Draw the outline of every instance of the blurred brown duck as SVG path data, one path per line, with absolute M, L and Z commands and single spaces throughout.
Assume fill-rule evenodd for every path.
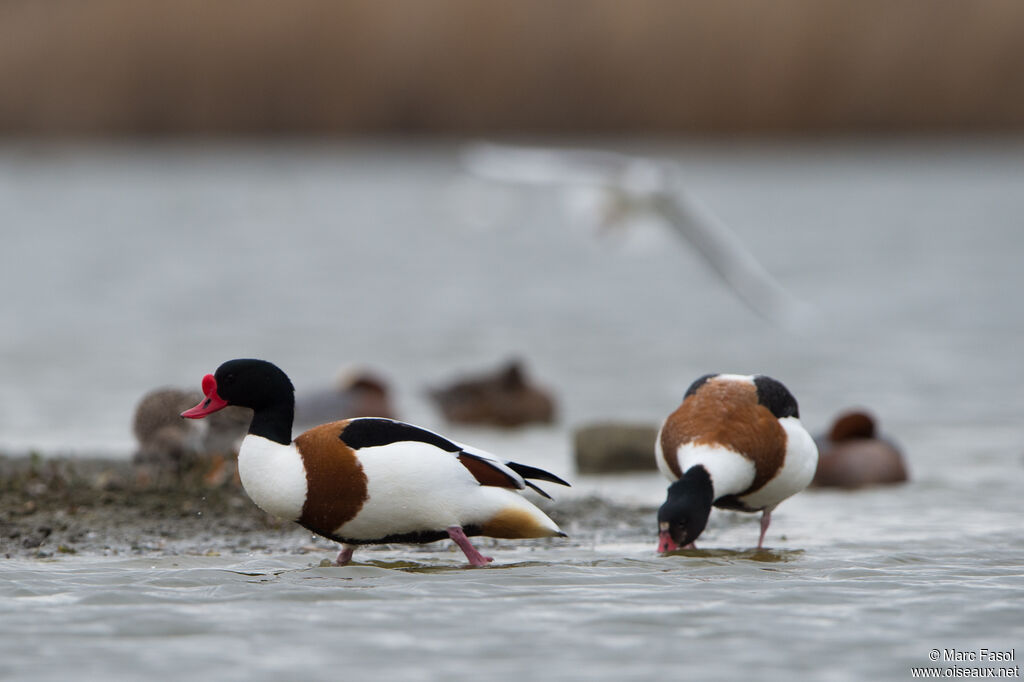
M 484 425 L 502 427 L 515 427 L 531 423 L 550 423 L 554 421 L 555 411 L 554 400 L 546 390 L 531 384 L 520 361 L 513 359 L 493 373 L 467 377 L 456 381 L 447 386 L 429 390 L 429 395 L 447 420 L 454 423 Z
M 818 487 L 831 487 L 854 488 L 872 485 L 900 483 L 908 480 L 908 472 L 901 452 L 893 442 L 878 435 L 874 418 L 865 411 L 853 410 L 839 414 L 827 435 L 817 437 L 819 457 L 816 473 L 811 485 Z
M 133 433 L 138 444 L 133 459 L 135 463 L 178 472 L 196 463 L 199 459 L 215 455 L 235 455 L 252 415 L 244 407 L 225 410 L 218 420 L 197 427 L 197 423 L 181 419 L 180 412 L 202 397 L 200 393 L 172 388 L 158 388 L 144 395 L 137 405 L 133 419 Z
M 202 445 L 203 430 L 179 417 L 180 412 L 202 395 L 194 391 L 185 391 L 172 388 L 161 388 L 148 392 L 138 403 L 133 419 L 133 433 L 138 444 L 133 457 L 134 463 L 179 468 L 195 458 Z

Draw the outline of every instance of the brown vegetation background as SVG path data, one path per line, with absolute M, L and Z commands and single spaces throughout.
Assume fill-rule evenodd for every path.
M 0 3 L 0 133 L 25 134 L 495 133 L 504 132 L 569 133 L 648 132 L 669 133 L 1019 130 L 1024 122 L 1024 3 L 1019 0 L 514 0 L 506 3 L 481 0 L 175 0 L 6 0 Z

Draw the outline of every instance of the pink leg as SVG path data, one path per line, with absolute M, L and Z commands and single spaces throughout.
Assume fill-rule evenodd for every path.
M 343 544 L 336 560 L 337 566 L 343 566 L 348 564 L 351 560 L 355 548 L 353 545 Z
M 452 526 L 446 529 L 449 536 L 463 551 L 471 565 L 477 567 L 483 566 L 494 560 L 490 557 L 487 557 L 481 554 L 472 544 L 460 526 Z
M 681 549 L 697 549 L 697 548 L 694 542 L 692 542 L 682 547 Z
M 770 523 L 771 517 L 771 512 L 767 509 L 762 512 L 760 524 L 760 532 L 759 541 L 757 546 L 758 550 L 762 548 L 765 535 Z

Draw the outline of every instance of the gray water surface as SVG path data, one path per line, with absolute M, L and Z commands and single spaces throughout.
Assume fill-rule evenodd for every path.
M 1 671 L 14 679 L 62 679 L 81 674 L 88 679 L 330 679 L 334 678 L 461 679 L 485 675 L 500 679 L 727 679 L 743 673 L 754 679 L 908 679 L 911 667 L 927 666 L 931 649 L 1020 649 L 1024 551 L 1019 537 L 1019 490 L 1024 477 L 987 463 L 967 486 L 952 465 L 904 488 L 853 493 L 807 491 L 777 510 L 765 551 L 751 550 L 758 530 L 756 517 L 722 514 L 698 543 L 703 549 L 656 557 L 653 532 L 608 533 L 566 525 L 573 535 L 568 541 L 528 545 L 506 542 L 484 547 L 496 560 L 486 569 L 466 569 L 461 554 L 442 543 L 415 549 L 395 547 L 359 551 L 356 566 L 320 567 L 317 563 L 334 555 L 232 556 L 72 557 L 51 561 L 7 561 L 0 570 Z
M 194 386 L 224 359 L 252 355 L 277 361 L 302 389 L 326 385 L 344 365 L 374 366 L 391 379 L 403 417 L 505 456 L 564 473 L 576 486 L 556 493 L 557 505 L 596 495 L 598 513 L 561 520 L 569 541 L 486 545 L 496 564 L 469 570 L 447 544 L 362 550 L 351 567 L 320 567 L 334 553 L 192 556 L 179 546 L 136 557 L 82 555 L 0 562 L 0 675 L 10 679 L 467 679 L 908 679 L 933 649 L 1024 648 L 1024 544 L 1020 532 L 1024 445 L 1021 427 L 1024 263 L 1024 146 L 1017 140 L 960 142 L 857 142 L 744 146 L 644 143 L 631 148 L 677 158 L 689 189 L 733 228 L 767 269 L 815 312 L 801 329 L 781 329 L 752 314 L 674 234 L 651 224 L 603 238 L 588 228 L 587 198 L 576 191 L 502 185 L 470 177 L 459 168 L 455 144 L 123 144 L 57 147 L 10 143 L 0 149 L 0 278 L 5 294 L 0 300 L 0 451 L 129 456 L 131 410 L 143 392 L 160 385 Z M 716 512 L 697 552 L 656 557 L 652 527 L 621 525 L 599 503 L 654 509 L 665 492 L 656 474 L 615 478 L 573 477 L 569 435 L 574 425 L 607 416 L 659 422 L 677 403 L 691 380 L 709 371 L 768 372 L 790 386 L 812 431 L 848 405 L 867 405 L 907 450 L 912 484 L 859 492 L 804 492 L 776 511 L 764 552 L 754 552 L 757 517 Z M 460 372 L 490 366 L 515 353 L 560 399 L 559 424 L 509 433 L 445 426 L 421 391 Z

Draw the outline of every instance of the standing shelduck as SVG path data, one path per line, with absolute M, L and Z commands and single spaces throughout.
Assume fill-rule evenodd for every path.
M 680 406 L 666 420 L 659 433 L 656 444 L 657 466 L 673 482 L 669 487 L 666 501 L 658 511 L 659 552 L 671 551 L 681 547 L 690 547 L 705 528 L 712 507 L 750 512 L 762 511 L 758 548 L 762 547 L 772 512 L 779 503 L 807 487 L 815 473 L 818 455 L 814 441 L 801 424 L 796 399 L 781 382 L 763 375 L 709 374 L 698 379 L 689 387 Z
M 238 470 L 245 492 L 263 510 L 282 519 L 291 520 L 316 533 L 344 545 L 336 560 L 340 566 L 349 562 L 356 545 L 387 543 L 427 543 L 450 537 L 462 550 L 472 566 L 482 566 L 491 561 L 474 547 L 467 536 L 480 535 L 499 538 L 535 538 L 565 535 L 548 516 L 516 492 L 528 487 L 548 496 L 527 478 L 569 485 L 559 477 L 537 468 L 496 459 L 490 454 L 459 445 L 433 432 L 406 423 L 382 418 L 356 418 L 319 425 L 292 439 L 294 388 L 285 373 L 267 361 L 241 358 L 223 363 L 214 374 L 203 377 L 204 400 L 181 416 L 199 419 L 230 405 L 253 408 L 253 418 L 238 455 Z

